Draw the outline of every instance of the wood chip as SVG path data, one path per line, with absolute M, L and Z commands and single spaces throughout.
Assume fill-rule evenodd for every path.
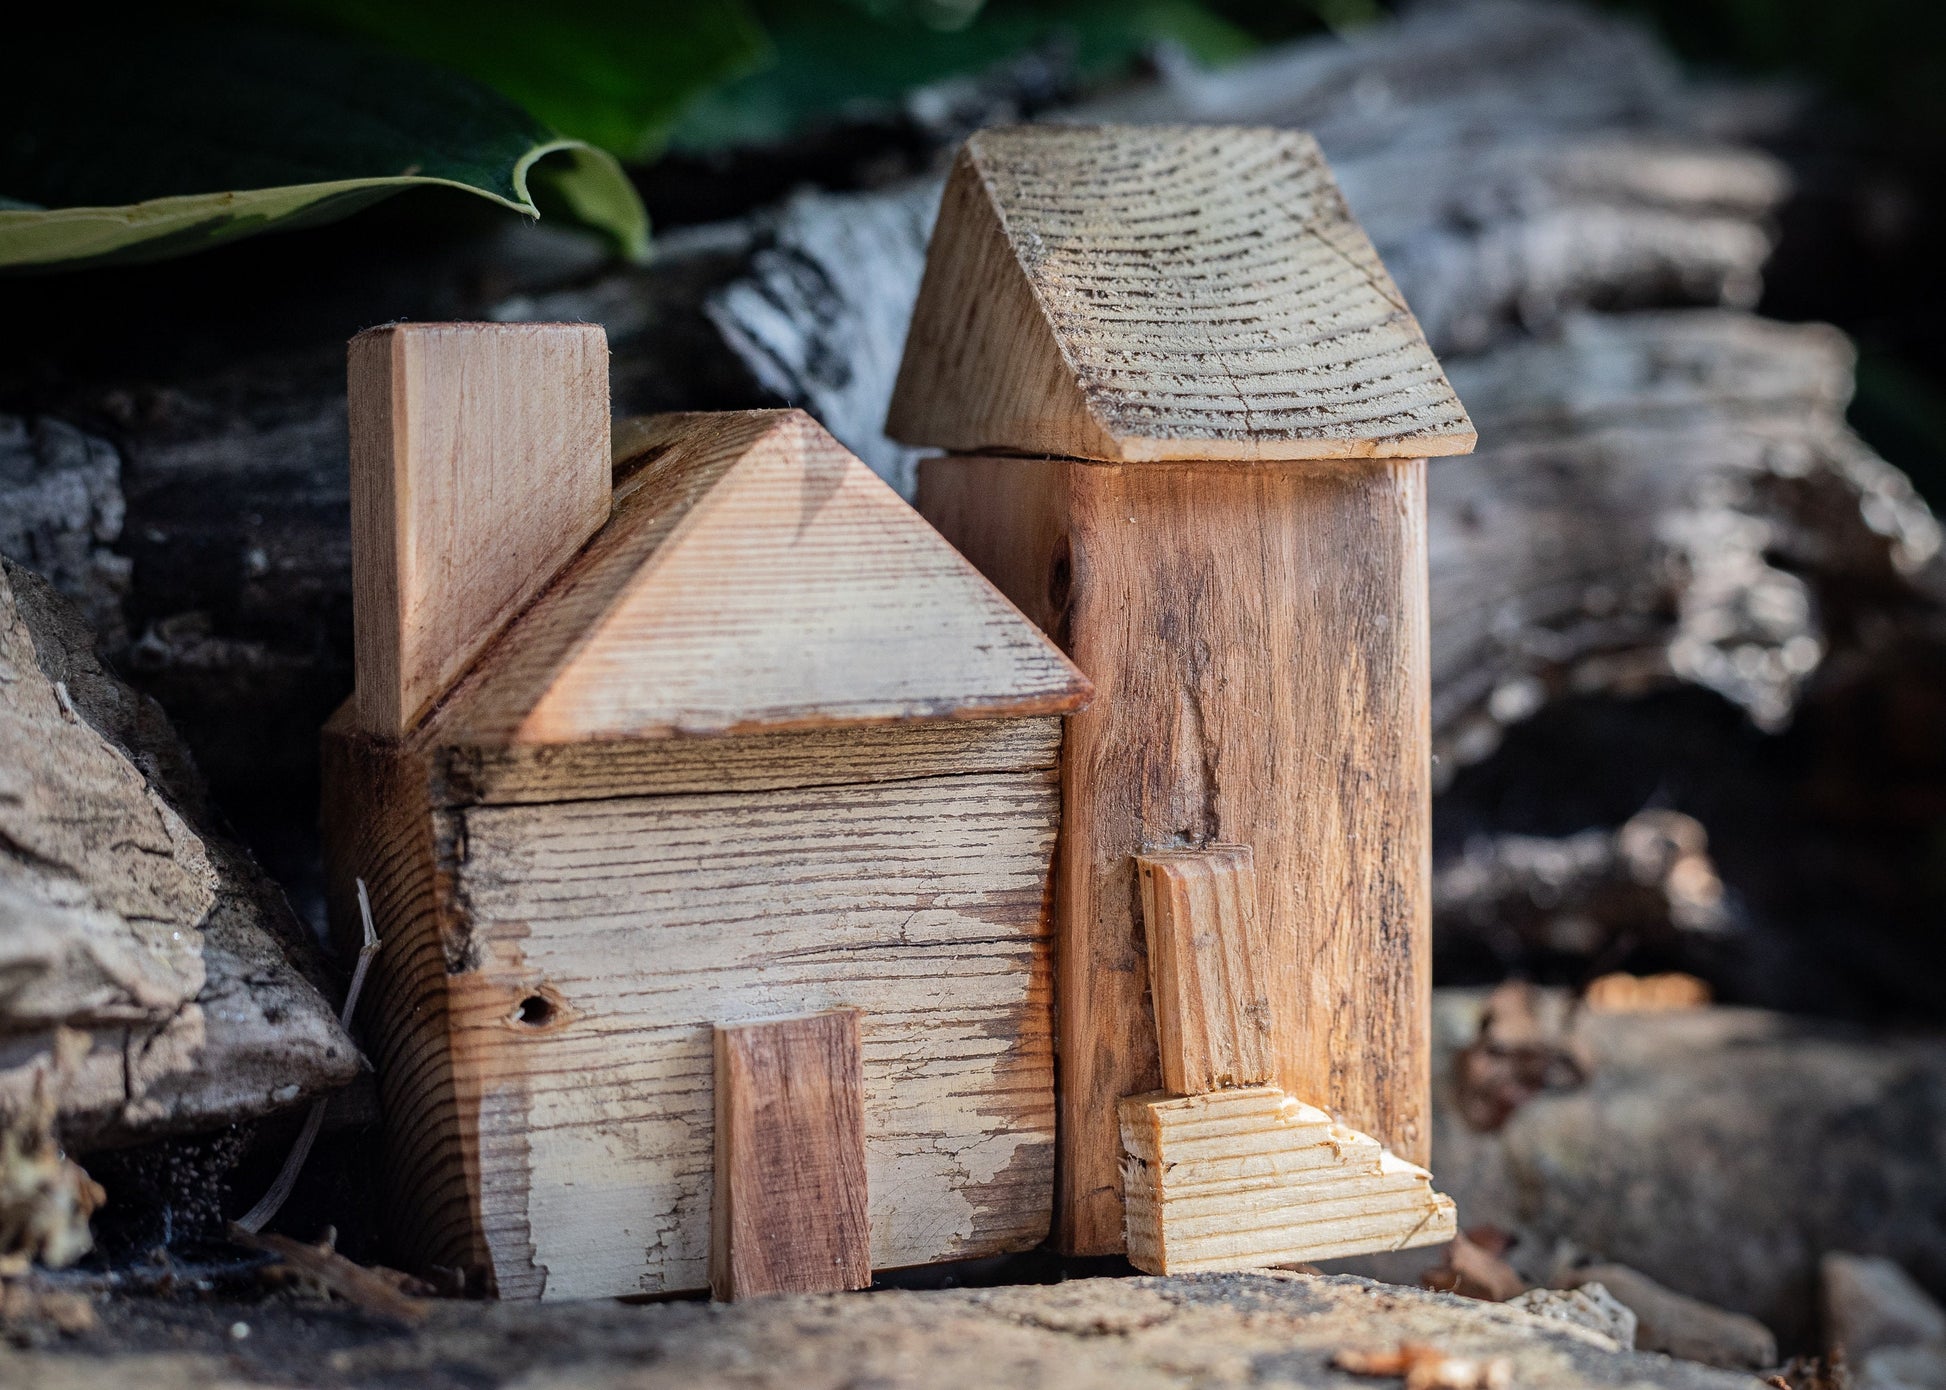
M 1485 1301 L 1503 1302 L 1527 1291 L 1528 1284 L 1501 1256 L 1507 1245 L 1500 1233 L 1476 1229 L 1460 1232 L 1447 1248 L 1445 1262 L 1422 1273 L 1421 1282 L 1424 1287 Z
M 287 1265 L 317 1281 L 330 1292 L 370 1314 L 411 1328 L 423 1324 L 431 1309 L 427 1302 L 402 1294 L 388 1277 L 358 1264 L 337 1253 L 328 1242 L 313 1245 L 275 1234 L 255 1234 L 233 1224 L 230 1229 L 230 1240 L 247 1248 L 273 1254 Z
M 1402 1342 L 1394 1351 L 1341 1350 L 1334 1355 L 1333 1366 L 1356 1375 L 1403 1378 L 1407 1390 L 1507 1390 L 1511 1385 L 1511 1363 L 1504 1358 L 1456 1355 L 1428 1345 Z
M 1584 1006 L 1592 1013 L 1621 1013 L 1662 1012 L 1704 1007 L 1712 1001 L 1712 991 L 1707 983 L 1695 976 L 1679 972 L 1668 972 L 1646 976 L 1612 973 L 1598 977 L 1589 984 L 1583 996 Z

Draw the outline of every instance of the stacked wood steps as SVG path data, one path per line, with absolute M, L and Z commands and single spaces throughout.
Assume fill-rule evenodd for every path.
M 1433 1190 L 1430 1173 L 1274 1086 L 1253 1086 L 1182 1097 L 1150 1095 L 1127 1098 L 1120 1104 L 1128 1258 L 1140 1269 L 1160 1273 L 1244 1270 L 1450 1242 L 1457 1232 L 1454 1202 Z

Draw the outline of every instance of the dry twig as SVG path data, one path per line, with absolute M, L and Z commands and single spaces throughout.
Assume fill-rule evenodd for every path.
M 321 1129 L 328 1101 L 326 1097 L 319 1097 L 314 1102 L 289 1156 L 274 1182 L 257 1204 L 234 1223 L 235 1227 L 251 1234 L 260 1232 L 287 1201 Z M 380 948 L 365 882 L 359 877 L 356 887 L 364 938 L 353 972 L 340 1018 L 341 1025 L 348 1030 L 371 962 Z

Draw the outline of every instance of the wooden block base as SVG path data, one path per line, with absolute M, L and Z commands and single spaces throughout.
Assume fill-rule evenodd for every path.
M 1452 1241 L 1457 1230 L 1454 1202 L 1433 1190 L 1429 1173 L 1275 1086 L 1229 1089 L 1192 1097 L 1137 1096 L 1120 1103 L 1128 1259 L 1141 1270 L 1155 1274 L 1247 1270 Z

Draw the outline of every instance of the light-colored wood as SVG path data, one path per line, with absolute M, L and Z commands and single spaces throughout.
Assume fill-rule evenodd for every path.
M 1137 857 L 1151 993 L 1156 1020 L 1160 1070 L 1165 1089 L 1176 1095 L 1195 1095 L 1227 1087 L 1261 1085 L 1273 1077 L 1275 1032 L 1267 968 L 1271 949 L 1260 928 L 1254 858 L 1249 846 L 1211 846 L 1202 850 L 1152 853 Z
M 1430 1173 L 1276 1087 L 1262 1086 L 1184 1097 L 1137 1096 L 1118 1106 L 1124 1150 L 1128 1257 L 1138 1268 L 1156 1274 L 1253 1269 L 1452 1241 L 1457 1230 L 1454 1203 L 1432 1189 Z
M 349 346 L 354 631 L 358 720 L 369 732 L 395 737 L 412 726 L 494 636 L 604 522 L 609 511 L 610 469 L 607 350 L 602 328 L 585 324 L 400 324 L 361 332 Z
M 709 1276 L 712 1295 L 724 1301 L 769 1294 L 832 1292 L 869 1287 L 871 1271 L 859 1016 L 854 1010 L 835 1010 L 800 1017 L 718 1026 L 715 1030 L 715 1165 Z
M 1063 828 L 1056 869 L 1062 1149 L 1056 1231 L 1070 1251 L 1111 1254 L 1123 1240 L 1116 1102 L 1160 1085 L 1133 855 L 1171 846 L 1242 843 L 1254 848 L 1277 1084 L 1317 1102 L 1413 1161 L 1424 1161 L 1430 1133 L 1429 747 L 1423 461 L 1131 466 L 1010 458 L 946 458 L 922 466 L 920 509 L 1073 655 L 1097 685 L 1095 704 L 1069 721 L 1063 755 Z
M 1087 699 L 1089 684 L 1010 604 L 883 483 L 801 411 L 768 411 L 669 417 L 629 431 L 641 462 L 617 482 L 613 519 L 461 685 L 438 715 L 439 741 L 459 746 L 571 743 L 930 719 L 974 719 L 1064 712 Z
M 865 730 L 901 780 L 527 804 L 451 806 L 425 747 L 393 748 L 357 733 L 346 712 L 326 731 L 327 806 L 334 930 L 356 932 L 351 877 L 368 879 L 384 948 L 374 965 L 371 1046 L 387 1117 L 386 1187 L 405 1262 L 465 1269 L 503 1297 L 579 1298 L 691 1290 L 705 1285 L 711 1231 L 713 1022 L 827 1008 L 861 1008 L 873 1266 L 897 1267 L 1029 1248 L 1046 1236 L 1051 1216 L 1054 1110 L 1048 872 L 1060 802 L 1050 754 L 1060 721 L 1041 718 L 1018 767 L 968 771 L 950 750 L 925 774 L 936 730 L 924 725 Z
M 444 795 L 454 803 L 510 804 L 686 792 L 786 789 L 1058 766 L 1061 724 L 1050 719 L 1010 719 L 818 729 L 692 739 L 656 739 L 558 745 L 510 745 L 440 750 Z
M 1470 452 L 1474 429 L 1368 239 L 1350 215 L 1315 142 L 1302 132 L 1224 127 L 1046 125 L 979 132 L 963 146 L 948 181 L 891 408 L 888 433 L 903 442 L 965 451 L 1000 450 L 1120 461 L 1423 457 Z

